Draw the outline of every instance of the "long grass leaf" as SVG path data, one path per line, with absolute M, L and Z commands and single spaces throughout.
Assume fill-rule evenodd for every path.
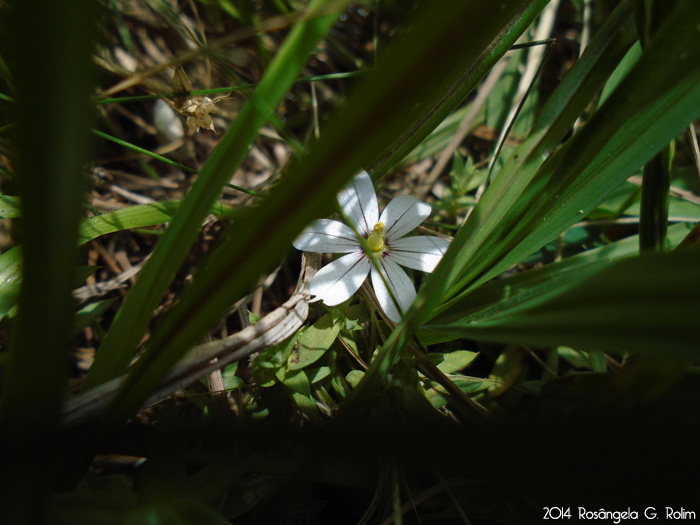
M 700 325 L 696 315 L 700 308 L 700 274 L 697 270 L 700 260 L 700 251 L 695 248 L 666 253 L 637 257 L 617 262 L 587 278 L 566 281 L 560 287 L 524 300 L 504 310 L 494 310 L 490 316 L 485 311 L 477 318 L 460 320 L 450 325 L 430 326 L 426 328 L 458 337 L 541 346 L 565 345 L 586 350 L 599 350 L 616 353 L 643 353 L 654 356 L 696 360 L 699 354 Z
M 0 507 L 3 521 L 16 524 L 45 522 L 46 502 L 54 480 L 55 457 L 58 453 L 61 400 L 68 381 L 69 342 L 73 321 L 71 290 L 76 254 L 76 240 L 85 183 L 83 168 L 89 157 L 90 96 L 93 88 L 92 52 L 95 2 L 86 0 L 66 3 L 13 2 L 9 11 L 11 31 L 2 41 L 8 46 L 2 54 L 7 57 L 17 100 L 14 111 L 13 145 L 17 156 L 16 177 L 21 199 L 22 275 L 18 314 L 13 324 L 9 362 L 3 373 L 3 391 L 0 409 L 0 447 L 3 451 L 3 465 L 0 471 Z
M 462 278 L 459 286 L 464 286 L 478 276 L 477 282 L 484 282 L 516 263 L 551 240 L 594 208 L 609 193 L 657 153 L 691 122 L 700 117 L 700 40 L 697 35 L 700 24 L 700 4 L 692 2 L 677 2 L 674 10 L 635 66 L 582 130 L 577 134 L 540 169 L 516 207 L 509 211 L 497 235 L 493 235 Z
M 525 302 L 554 290 L 574 285 L 586 275 L 592 274 L 609 266 L 614 261 L 638 254 L 639 236 L 632 236 L 606 246 L 587 251 L 558 262 L 485 283 L 460 295 L 458 300 L 431 320 L 429 324 L 444 325 L 459 321 L 464 323 L 476 318 L 488 318 L 496 312 L 505 312 Z M 672 246 L 676 246 L 689 234 L 690 228 L 687 224 L 677 224 L 669 228 L 668 235 Z

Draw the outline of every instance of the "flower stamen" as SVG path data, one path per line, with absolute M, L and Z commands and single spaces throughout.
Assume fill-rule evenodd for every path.
M 377 222 L 367 240 L 367 245 L 373 252 L 377 252 L 381 251 L 384 247 L 384 239 L 383 235 L 384 229 L 384 224 L 381 222 Z

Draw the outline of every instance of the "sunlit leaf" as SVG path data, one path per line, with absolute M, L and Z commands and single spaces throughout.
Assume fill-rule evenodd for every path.
M 320 359 L 332 345 L 341 329 L 341 322 L 333 320 L 330 314 L 326 314 L 313 325 L 305 330 L 297 340 L 298 344 L 289 356 L 287 366 L 288 370 L 298 370 L 304 368 Z

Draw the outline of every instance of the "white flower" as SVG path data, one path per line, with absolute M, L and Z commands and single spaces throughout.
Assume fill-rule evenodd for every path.
M 432 272 L 449 246 L 449 241 L 433 236 L 403 237 L 430 216 L 431 206 L 411 196 L 403 195 L 393 199 L 379 216 L 377 199 L 371 179 L 367 172 L 362 171 L 338 195 L 339 204 L 359 235 L 364 238 L 369 249 L 367 253 L 352 228 L 338 221 L 324 219 L 315 221 L 299 235 L 293 244 L 297 249 L 309 252 L 346 254 L 323 268 L 315 275 L 310 284 L 310 293 L 329 306 L 337 305 L 351 297 L 360 287 L 369 273 L 379 304 L 389 319 L 399 323 L 402 313 L 408 309 L 416 296 L 415 288 L 408 276 L 398 265 L 426 272 Z M 402 312 L 397 309 L 392 297 L 392 292 Z M 369 258 L 377 261 L 381 274 Z M 385 282 L 392 289 L 390 293 Z

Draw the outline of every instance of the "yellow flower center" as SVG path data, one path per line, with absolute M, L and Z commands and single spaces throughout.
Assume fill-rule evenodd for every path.
M 377 252 L 381 251 L 384 247 L 384 239 L 383 237 L 384 225 L 382 222 L 378 222 L 374 227 L 372 232 L 369 236 L 367 240 L 368 247 L 373 251 Z

